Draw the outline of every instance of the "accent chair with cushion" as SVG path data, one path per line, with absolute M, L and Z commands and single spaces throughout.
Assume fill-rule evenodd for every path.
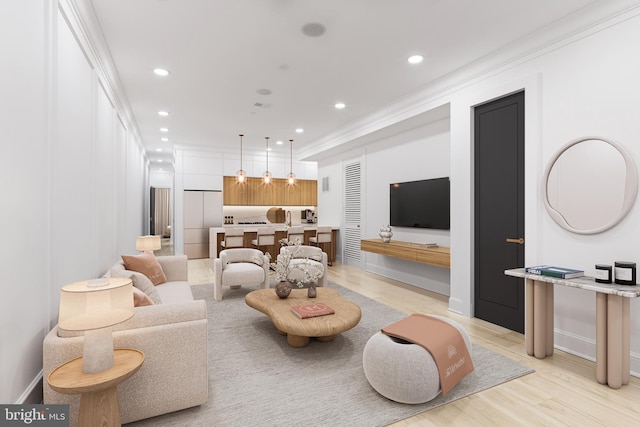
M 223 296 L 222 287 L 227 286 L 233 289 L 246 285 L 258 286 L 263 289 L 268 287 L 269 277 L 269 258 L 259 250 L 250 248 L 239 248 L 237 249 L 226 249 L 221 251 L 218 258 L 213 259 L 214 281 L 214 300 L 218 301 L 222 300 Z
M 277 260 L 282 263 L 283 255 L 287 252 L 293 252 L 293 257 L 290 262 L 290 268 L 289 279 L 301 280 L 305 274 L 301 271 L 292 267 L 297 264 L 304 268 L 311 270 L 312 273 L 320 269 L 323 271 L 322 275 L 318 280 L 317 286 L 322 287 L 327 286 L 327 254 L 317 247 L 301 245 L 293 245 L 289 246 L 282 246 Z

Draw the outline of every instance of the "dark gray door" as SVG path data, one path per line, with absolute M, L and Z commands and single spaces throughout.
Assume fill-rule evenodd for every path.
M 475 316 L 518 332 L 524 332 L 524 289 L 521 279 L 504 276 L 504 269 L 524 267 L 524 91 L 476 107 L 474 115 L 475 158 Z
M 150 224 L 149 233 L 147 233 L 152 235 L 155 234 L 155 202 L 156 190 L 154 187 L 150 187 Z

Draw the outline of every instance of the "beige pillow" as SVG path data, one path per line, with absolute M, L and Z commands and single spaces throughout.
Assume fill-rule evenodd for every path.
M 150 298 L 150 297 L 136 287 L 133 287 L 133 291 L 134 307 L 136 307 L 154 305 L 154 303 Z
M 162 302 L 160 296 L 155 287 L 151 282 L 144 274 L 132 271 L 121 269 L 113 269 L 110 271 L 111 277 L 116 277 L 131 278 L 133 286 L 139 289 L 148 296 L 156 304 L 161 304 Z
M 158 285 L 167 281 L 166 277 L 159 263 L 153 254 L 144 252 L 143 254 L 132 256 L 122 255 L 122 259 L 127 270 L 129 270 L 141 273 L 148 277 L 154 285 Z

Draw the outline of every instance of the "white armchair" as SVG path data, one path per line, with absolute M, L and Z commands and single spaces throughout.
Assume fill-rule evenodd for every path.
M 328 258 L 326 253 L 319 247 L 300 245 L 294 245 L 292 246 L 282 246 L 278 256 L 278 260 L 282 259 L 284 253 L 291 251 L 293 256 L 290 262 L 291 267 L 297 264 L 307 263 L 306 264 L 305 268 L 312 270 L 322 268 L 323 274 L 318 280 L 317 287 L 323 287 L 327 285 L 327 268 Z M 294 279 L 302 279 L 304 275 L 303 272 L 297 269 L 292 267 L 288 277 Z
M 245 285 L 258 285 L 263 289 L 268 287 L 269 275 L 269 260 L 267 256 L 257 249 L 247 248 L 240 248 L 236 249 L 227 249 L 220 252 L 219 257 L 213 260 L 214 280 L 214 300 L 218 301 L 222 300 L 223 295 L 222 290 L 222 286 L 228 286 L 232 288 L 236 288 Z

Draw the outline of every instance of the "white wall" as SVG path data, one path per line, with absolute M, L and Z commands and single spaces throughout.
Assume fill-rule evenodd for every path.
M 449 176 L 450 162 L 450 142 L 449 119 L 447 118 L 388 136 L 371 143 L 360 149 L 324 160 L 319 163 L 318 175 L 321 177 L 330 176 L 330 194 L 321 193 L 321 180 L 319 184 L 319 214 L 322 223 L 343 224 L 343 204 L 341 186 L 344 163 L 355 157 L 359 157 L 364 164 L 362 180 L 366 184 L 362 187 L 363 195 L 361 233 L 362 238 L 377 238 L 381 227 L 389 223 L 389 187 L 390 183 L 445 177 Z M 441 268 L 379 255 L 374 253 L 362 252 L 365 270 L 446 295 L 449 295 L 449 270 Z M 450 246 L 449 231 L 393 227 L 393 239 L 414 242 L 435 242 L 442 246 Z
M 173 171 L 159 170 L 151 170 L 150 173 L 149 185 L 156 188 L 173 188 L 174 182 L 174 175 Z
M 70 282 L 98 277 L 124 253 L 133 253 L 136 236 L 142 233 L 146 177 L 144 156 L 139 143 L 114 107 L 98 68 L 90 59 L 92 55 L 71 28 L 77 28 L 72 14 L 67 19 L 57 10 L 57 2 L 27 1 L 0 2 L 0 25 L 8 36 L 0 40 L 0 90 L 3 100 L 0 106 L 3 122 L 6 160 L 0 169 L 3 235 L 1 281 L 4 287 L 0 311 L 0 403 L 37 403 L 41 400 L 42 342 L 51 325 L 56 323 L 60 288 Z
M 584 269 L 588 275 L 593 275 L 595 263 L 612 263 L 616 260 L 638 261 L 635 239 L 639 231 L 640 211 L 636 205 L 625 220 L 613 229 L 601 234 L 585 236 L 566 232 L 554 223 L 543 209 L 540 186 L 543 171 L 549 158 L 565 143 L 580 136 L 598 135 L 613 139 L 629 150 L 636 163 L 640 160 L 640 147 L 636 142 L 640 127 L 636 118 L 639 111 L 636 100 L 640 94 L 636 76 L 640 70 L 640 61 L 635 53 L 635 41 L 640 37 L 640 20 L 637 9 L 625 16 L 596 27 L 583 37 L 568 40 L 517 66 L 507 69 L 456 94 L 456 101 L 452 102 L 452 129 L 470 129 L 470 108 L 475 104 L 520 88 L 525 88 L 527 103 L 525 110 L 527 127 L 526 143 L 526 247 L 525 264 L 530 265 L 547 263 Z M 591 359 L 595 358 L 595 298 L 593 293 L 556 286 L 555 297 L 555 337 L 557 346 Z M 465 285 L 471 265 L 462 263 L 461 268 L 452 271 L 452 292 L 461 310 L 472 312 L 472 289 Z M 640 302 L 634 299 L 631 303 L 631 331 L 632 371 L 640 373 L 640 318 L 637 314 Z M 465 169 L 472 155 L 467 132 L 461 131 L 451 135 L 457 150 L 451 161 Z M 463 227 L 473 206 L 463 193 L 465 189 L 458 188 L 463 213 L 456 218 L 456 225 Z M 452 246 L 466 248 L 470 239 L 466 236 L 452 234 Z M 455 261 L 461 261 L 467 254 L 461 254 Z
M 474 64 L 474 68 L 460 72 L 426 89 L 423 98 L 411 105 L 407 103 L 405 110 L 420 113 L 420 108 L 449 103 L 451 108 L 450 137 L 450 157 L 452 221 L 450 239 L 452 254 L 450 309 L 468 315 L 473 315 L 473 221 L 473 155 L 472 115 L 474 106 L 522 89 L 526 92 L 525 169 L 525 235 L 526 247 L 525 264 L 530 265 L 546 263 L 584 269 L 588 275 L 593 275 L 595 263 L 612 263 L 617 260 L 639 261 L 636 239 L 640 232 L 640 206 L 636 203 L 627 217 L 613 229 L 597 235 L 576 235 L 561 229 L 545 213 L 541 199 L 540 183 L 546 163 L 563 144 L 579 136 L 598 135 L 612 139 L 625 147 L 637 164 L 640 160 L 640 145 L 637 141 L 640 134 L 639 108 L 640 88 L 636 78 L 640 73 L 640 59 L 636 53 L 640 32 L 640 11 L 637 7 L 603 21 L 558 42 L 508 61 L 500 57 L 487 59 L 487 64 L 502 64 L 484 69 L 484 73 L 477 73 L 483 64 Z M 575 289 L 555 287 L 555 346 L 591 359 L 595 358 L 595 297 L 593 293 Z M 631 343 L 632 373 L 640 373 L 640 300 L 631 300 Z M 364 221 L 370 234 L 385 206 L 367 202 Z M 401 146 L 394 150 L 390 149 L 386 159 L 389 165 L 410 163 L 411 157 Z M 320 162 L 319 177 L 330 175 L 333 182 L 339 182 L 338 162 Z M 367 197 L 372 197 L 373 189 L 368 181 Z M 319 211 L 324 213 L 327 208 L 320 200 Z M 367 154 L 367 168 L 371 170 L 370 159 Z M 362 151 L 369 153 L 369 146 Z
M 17 402 L 24 397 L 41 370 L 42 342 L 47 321 L 50 274 L 48 267 L 50 251 L 47 220 L 49 185 L 48 133 L 45 96 L 45 47 L 44 43 L 46 7 L 42 2 L 0 2 L 0 27 L 5 35 L 0 40 L 0 90 L 3 100 L 0 104 L 3 131 L 2 148 L 6 155 L 0 172 L 2 207 L 0 214 L 4 244 L 0 246 L 2 297 L 0 303 L 0 402 L 7 403 Z

